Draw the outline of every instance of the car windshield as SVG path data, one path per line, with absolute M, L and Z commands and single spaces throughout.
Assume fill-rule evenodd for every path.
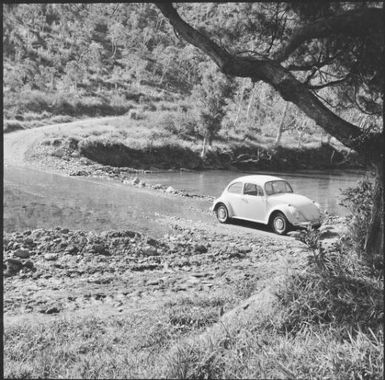
M 270 195 L 282 193 L 293 193 L 293 191 L 289 183 L 283 180 L 278 180 L 274 181 L 266 182 L 265 186 L 265 190 L 267 195 Z

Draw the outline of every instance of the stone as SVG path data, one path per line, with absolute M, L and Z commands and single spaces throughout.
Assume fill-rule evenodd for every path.
M 3 265 L 3 273 L 4 277 L 8 277 L 12 276 L 16 274 L 23 268 L 23 264 L 20 260 L 14 259 L 6 259 Z
M 160 267 L 159 264 L 136 264 L 138 265 L 134 265 L 129 268 L 133 271 L 137 271 L 152 270 L 158 269 Z
M 91 247 L 91 251 L 92 251 L 98 254 L 107 256 L 111 256 L 111 254 L 106 247 L 102 244 L 93 244 Z
M 232 251 L 229 253 L 229 257 L 232 258 L 243 258 L 247 255 L 244 253 L 242 253 L 238 251 Z
M 131 182 L 131 184 L 136 185 L 140 183 L 140 179 L 137 177 L 135 177 Z
M 196 246 L 195 247 L 194 251 L 197 253 L 206 253 L 208 250 L 206 246 L 201 244 Z
M 36 270 L 35 266 L 34 268 L 34 263 L 31 261 L 29 260 L 24 263 L 24 267 L 30 270 Z
M 60 312 L 60 308 L 57 306 L 52 306 L 48 308 L 43 311 L 46 314 L 56 314 Z
M 154 186 L 153 184 L 153 189 L 157 190 L 162 189 L 163 186 L 159 184 L 155 184 Z
M 174 193 L 177 191 L 171 186 L 169 186 L 165 191 L 168 193 Z
M 87 158 L 83 157 L 81 157 L 79 161 L 81 164 L 86 165 L 90 165 L 91 163 Z
M 32 245 L 34 244 L 34 240 L 31 238 L 29 237 L 24 239 L 24 244 L 27 245 Z
M 253 250 L 249 247 L 245 246 L 241 246 L 237 248 L 239 253 L 244 254 L 251 252 Z
M 29 258 L 31 255 L 30 251 L 26 249 L 18 249 L 12 254 L 16 257 L 24 259 Z
M 148 256 L 157 256 L 158 254 L 158 253 L 157 249 L 151 246 L 146 246 L 148 247 L 143 247 L 142 252 L 143 255 Z
M 54 253 L 48 253 L 44 255 L 44 259 L 48 261 L 54 261 L 58 259 L 58 255 Z
M 66 246 L 68 247 L 66 248 L 64 253 L 67 254 L 71 255 L 75 255 L 79 252 L 79 248 L 77 248 L 77 247 L 73 245 L 68 245 L 70 246 Z

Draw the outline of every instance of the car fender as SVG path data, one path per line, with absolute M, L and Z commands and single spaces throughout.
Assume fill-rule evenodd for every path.
M 273 207 L 269 212 L 268 215 L 266 222 L 268 224 L 270 220 L 271 216 L 274 212 L 278 211 L 284 214 L 288 220 L 289 222 L 293 224 L 295 222 L 290 206 L 283 204 Z
M 216 207 L 219 203 L 223 203 L 226 207 L 228 211 L 228 216 L 230 217 L 234 216 L 234 213 L 231 204 L 226 200 L 219 198 L 220 199 L 216 199 L 214 202 L 211 210 L 214 211 Z

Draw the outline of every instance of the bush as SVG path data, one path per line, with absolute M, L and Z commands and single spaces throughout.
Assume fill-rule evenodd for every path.
M 283 330 L 296 333 L 301 330 L 304 326 L 328 324 L 332 328 L 340 329 L 347 339 L 347 332 L 357 330 L 369 333 L 369 329 L 376 332 L 381 329 L 382 323 L 384 302 L 383 297 L 383 283 L 370 269 L 357 253 L 350 251 L 343 236 L 335 242 L 333 248 L 326 248 L 321 244 L 322 232 L 315 230 L 301 231 L 296 238 L 306 244 L 314 255 L 309 257 L 309 265 L 304 272 L 294 275 L 277 294 L 283 307 Z M 348 199 L 357 199 L 353 196 Z
M 368 177 L 366 177 L 358 182 L 357 186 L 348 188 L 341 193 L 343 197 L 339 204 L 345 207 L 351 212 L 350 229 L 350 236 L 356 252 L 359 253 L 363 252 L 365 242 L 365 238 L 368 231 L 373 203 L 373 186 Z
M 184 114 L 178 114 L 167 112 L 162 115 L 159 121 L 159 127 L 172 134 L 180 138 L 185 139 L 190 139 L 198 136 L 197 127 L 197 123 L 195 119 L 191 115 L 183 113 Z

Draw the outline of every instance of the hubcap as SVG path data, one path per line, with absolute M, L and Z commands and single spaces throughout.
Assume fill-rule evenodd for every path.
M 224 208 L 222 207 L 221 206 L 218 210 L 218 215 L 219 219 L 223 221 L 224 220 L 226 219 L 226 212 Z
M 283 218 L 277 218 L 276 220 L 275 218 L 274 225 L 276 230 L 278 231 L 282 231 L 284 228 L 285 224 L 283 220 L 281 219 Z

